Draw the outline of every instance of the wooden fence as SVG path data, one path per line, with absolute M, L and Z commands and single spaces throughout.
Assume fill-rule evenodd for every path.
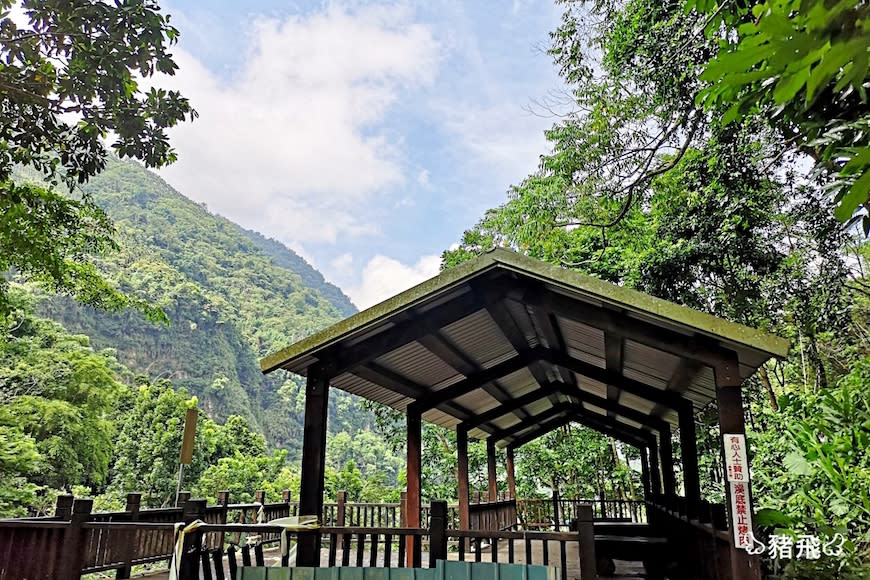
M 197 513 L 187 513 L 190 493 L 182 492 L 178 508 L 140 509 L 140 494 L 129 494 L 125 511 L 91 514 L 92 504 L 89 500 L 73 500 L 72 496 L 59 496 L 54 516 L 0 521 L 0 579 L 52 577 L 117 570 L 117 578 L 129 578 L 131 566 L 166 560 L 171 556 L 175 540 L 175 524 L 199 518 L 210 526 L 201 549 L 210 553 L 221 551 L 228 545 L 244 545 L 248 526 L 298 514 L 298 505 L 285 490 L 281 502 L 266 503 L 265 492 L 256 492 L 256 503 L 231 504 L 228 492 L 219 492 L 216 505 L 205 506 L 204 502 L 196 503 Z M 480 557 L 479 541 L 509 541 L 513 551 L 513 542 L 530 537 L 517 530 L 517 522 L 525 523 L 524 529 L 558 534 L 568 530 L 567 523 L 576 519 L 583 506 L 593 506 L 597 518 L 602 514 L 618 519 L 624 514 L 634 522 L 645 517 L 636 502 L 609 501 L 605 504 L 588 500 L 516 500 L 500 495 L 493 503 L 475 494 L 469 508 L 470 530 L 459 531 L 458 505 L 445 505 L 444 528 L 450 531 L 449 542 L 453 549 Z M 404 502 L 379 504 L 346 502 L 346 493 L 340 492 L 338 502 L 325 504 L 322 516 L 323 540 L 333 554 L 337 549 L 343 562 L 350 557 L 359 560 L 363 543 L 359 534 L 368 535 L 369 550 L 373 549 L 371 534 L 384 541 L 381 548 L 388 559 L 392 554 L 404 556 L 405 542 L 398 541 L 402 535 L 413 538 L 411 542 L 429 545 L 428 535 L 410 531 L 405 527 Z M 267 528 L 258 528 L 260 546 L 278 542 L 281 535 Z M 433 516 L 430 505 L 421 509 L 421 526 L 428 529 Z M 334 536 L 333 529 L 345 530 L 339 537 Z M 358 550 L 354 556 L 350 553 L 351 546 Z

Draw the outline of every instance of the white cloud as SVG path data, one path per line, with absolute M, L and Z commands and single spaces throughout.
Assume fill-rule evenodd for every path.
M 340 276 L 343 277 L 348 275 L 353 265 L 354 260 L 353 256 L 349 251 L 331 260 L 330 265 L 333 270 Z
M 410 266 L 383 255 L 376 255 L 367 263 L 362 272 L 360 285 L 352 288 L 346 288 L 345 291 L 355 305 L 362 310 L 374 305 L 438 274 L 440 268 L 441 258 L 436 255 L 428 255 L 420 257 L 416 263 Z
M 362 209 L 374 194 L 406 181 L 401 148 L 402 136 L 381 130 L 390 109 L 405 91 L 431 82 L 438 68 L 439 48 L 429 27 L 413 22 L 411 12 L 399 6 L 361 6 L 351 10 L 330 3 L 320 11 L 301 17 L 256 20 L 252 25 L 242 69 L 229 79 L 219 77 L 189 54 L 177 50 L 178 76 L 158 83 L 180 89 L 201 115 L 197 120 L 172 130 L 171 138 L 181 160 L 161 174 L 181 192 L 242 223 L 276 235 L 291 244 L 325 242 L 378 231 L 377 225 L 368 221 Z

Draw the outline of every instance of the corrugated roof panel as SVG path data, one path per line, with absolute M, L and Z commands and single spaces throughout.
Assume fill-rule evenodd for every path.
M 525 409 L 532 415 L 537 415 L 549 409 L 553 406 L 549 398 L 544 398 L 533 403 L 525 406 Z
M 519 423 L 520 421 L 519 417 L 512 413 L 508 413 L 501 416 L 497 419 L 491 423 L 499 429 L 506 429 L 511 427 Z
M 645 384 L 661 390 L 665 390 L 667 386 L 667 381 L 626 366 L 622 371 L 623 376 L 626 378 L 641 382 Z
M 415 340 L 376 359 L 377 363 L 392 371 L 397 373 L 421 385 L 433 386 L 449 380 L 453 382 L 461 380 L 462 375 Z
M 634 428 L 639 429 L 643 429 L 643 425 L 637 422 L 617 414 L 616 420 L 624 424 L 628 425 Z
M 512 317 L 522 331 L 530 347 L 534 347 L 539 344 L 538 335 L 524 304 L 518 302 L 514 300 L 505 300 L 505 304 Z
M 512 347 L 489 314 L 486 310 L 480 310 L 445 327 L 439 333 L 452 344 L 463 352 L 479 366 L 483 368 L 488 368 L 516 355 L 516 351 Z
M 649 414 L 657 404 L 625 392 L 622 392 L 618 401 L 620 404 L 645 414 Z
M 587 402 L 583 402 L 583 407 L 588 410 L 601 415 L 607 415 L 607 411 L 604 409 L 595 405 L 591 404 Z
M 504 390 L 516 398 L 538 387 L 537 383 L 527 368 L 523 368 L 500 379 L 498 383 Z
M 456 399 L 455 402 L 466 408 L 474 414 L 481 414 L 493 408 L 499 404 L 498 400 L 481 388 L 478 388 Z
M 603 383 L 584 377 L 577 375 L 575 375 L 578 384 L 582 390 L 593 394 L 600 397 L 606 397 L 607 393 L 607 386 Z
M 604 368 L 605 347 L 604 342 L 604 331 L 566 318 L 556 317 L 557 324 L 565 342 L 567 352 L 573 357 L 588 363 Z
M 376 401 L 380 403 L 390 405 L 389 401 L 393 400 L 395 395 L 392 391 L 349 373 L 345 373 L 331 380 L 330 384 L 334 387 L 368 399 Z
M 660 379 L 666 381 L 672 377 L 680 362 L 680 358 L 652 347 L 647 346 L 629 339 L 624 339 L 624 366 L 633 368 Z

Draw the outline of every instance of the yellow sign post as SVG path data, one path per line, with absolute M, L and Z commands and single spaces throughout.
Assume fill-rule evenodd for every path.
M 182 487 L 183 473 L 183 465 L 192 463 L 197 421 L 198 417 L 198 410 L 195 408 L 189 408 L 186 413 L 180 457 L 180 462 L 175 506 L 178 507 L 178 498 Z

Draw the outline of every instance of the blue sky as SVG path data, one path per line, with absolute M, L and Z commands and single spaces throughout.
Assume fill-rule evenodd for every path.
M 184 194 L 234 221 L 285 242 L 346 291 L 358 306 L 367 307 L 438 272 L 439 254 L 461 237 L 489 208 L 504 202 L 506 189 L 532 171 L 547 147 L 542 133 L 554 120 L 528 110 L 562 86 L 551 61 L 541 50 L 560 18 L 552 1 L 517 0 L 513 2 L 280 2 L 268 0 L 255 3 L 172 0 L 162 4 L 182 34 L 174 53 L 180 69 L 176 77 L 159 83 L 181 89 L 199 111 L 201 118 L 170 133 L 181 160 L 160 174 Z

